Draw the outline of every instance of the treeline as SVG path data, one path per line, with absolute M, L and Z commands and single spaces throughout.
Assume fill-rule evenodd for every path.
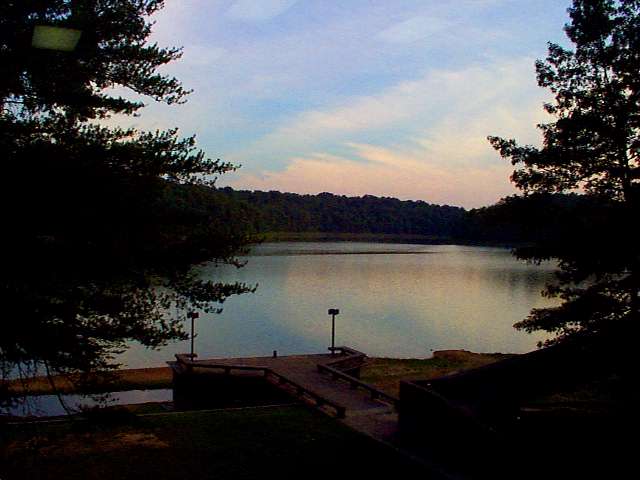
M 600 223 L 600 218 L 612 214 L 608 208 L 589 196 L 574 194 L 541 194 L 507 197 L 492 206 L 469 210 L 460 207 L 430 204 L 423 201 L 403 201 L 393 198 L 371 196 L 349 197 L 325 193 L 314 195 L 303 195 L 291 193 L 235 190 L 228 187 L 215 189 L 202 186 L 173 185 L 169 187 L 162 206 L 156 206 L 156 212 L 186 230 L 208 218 L 217 232 L 226 237 L 241 235 L 260 236 L 276 233 L 291 233 L 277 238 L 309 239 L 346 238 L 359 238 L 406 237 L 409 241 L 496 244 L 523 244 L 534 242 L 556 241 L 560 238 L 575 238 L 577 232 L 583 232 Z
M 378 197 L 367 195 L 360 197 L 348 197 L 325 193 L 314 195 L 303 195 L 273 191 L 238 191 L 227 187 L 216 191 L 240 205 L 247 206 L 252 210 L 249 218 L 245 218 L 256 232 L 318 232 L 351 233 L 401 234 L 452 237 L 457 235 L 466 213 L 464 209 L 459 207 L 434 205 L 419 201 L 402 201 L 394 198 Z
M 496 242 L 513 244 L 558 242 L 562 239 L 573 239 L 569 242 L 581 241 L 578 238 L 593 226 L 601 223 L 601 218 L 610 214 L 615 210 L 615 206 L 609 205 L 591 196 L 576 194 L 545 194 L 539 193 L 526 196 L 509 196 L 490 206 L 471 210 L 467 212 L 458 231 L 459 238 L 480 243 L 491 243 Z
M 196 197 L 200 203 L 203 195 L 213 200 L 216 209 L 225 211 L 224 220 L 242 223 L 245 229 L 255 234 L 266 234 L 272 232 L 405 235 L 423 236 L 425 241 L 455 241 L 469 243 L 489 243 L 518 244 L 542 240 L 576 228 L 576 221 L 589 222 L 593 215 L 591 198 L 583 195 L 539 194 L 526 197 L 516 196 L 508 197 L 492 206 L 470 210 L 455 206 L 430 204 L 423 201 L 404 201 L 394 198 L 367 195 L 360 197 L 349 197 L 325 193 L 314 195 L 304 195 L 291 193 L 235 190 L 228 187 L 211 190 L 200 188 L 200 193 Z

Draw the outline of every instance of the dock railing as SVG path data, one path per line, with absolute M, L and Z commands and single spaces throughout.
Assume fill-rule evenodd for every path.
M 313 402 L 316 407 L 328 406 L 333 409 L 338 418 L 344 418 L 346 411 L 345 407 L 322 396 L 265 366 L 257 366 L 234 364 L 199 363 L 192 360 L 190 354 L 175 354 L 177 364 L 188 372 L 193 372 L 193 368 L 204 369 L 222 370 L 225 374 L 230 375 L 233 370 L 244 371 L 252 371 L 262 373 L 266 380 L 281 387 L 287 387 L 293 390 L 296 395 L 303 400 L 307 399 Z
M 329 351 L 338 352 L 346 356 L 333 361 L 317 365 L 318 371 L 324 373 L 328 373 L 336 380 L 342 380 L 348 383 L 354 389 L 359 388 L 368 391 L 372 399 L 379 399 L 389 403 L 397 408 L 399 402 L 398 398 L 362 381 L 348 373 L 356 368 L 360 368 L 366 358 L 366 354 L 345 346 L 333 348 L 329 347 Z
M 194 361 L 193 357 L 189 354 L 176 354 L 176 366 L 184 372 L 191 373 L 194 368 L 200 369 L 219 370 L 228 376 L 234 371 L 251 371 L 261 373 L 269 382 L 292 390 L 299 398 L 308 399 L 313 402 L 315 406 L 327 406 L 333 409 L 338 418 L 343 418 L 346 411 L 345 407 L 320 395 L 266 366 L 253 365 L 203 362 Z M 366 354 L 345 346 L 329 348 L 332 354 L 337 354 L 336 358 L 329 361 L 317 364 L 318 372 L 330 374 L 333 379 L 347 382 L 354 389 L 361 389 L 367 391 L 372 398 L 391 404 L 397 409 L 399 402 L 398 398 L 362 381 L 351 373 L 359 371 L 366 359 Z

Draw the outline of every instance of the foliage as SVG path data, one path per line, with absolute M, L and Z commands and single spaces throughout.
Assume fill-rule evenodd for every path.
M 535 261 L 554 258 L 559 262 L 558 283 L 547 287 L 546 294 L 563 300 L 559 307 L 533 310 L 530 316 L 515 326 L 528 331 L 543 330 L 557 334 L 552 343 L 572 337 L 596 334 L 625 322 L 635 324 L 639 321 L 640 257 L 638 232 L 633 226 L 637 219 L 640 187 L 640 3 L 636 0 L 575 0 L 569 11 L 571 20 L 564 30 L 575 47 L 572 51 L 551 43 L 547 59 L 536 63 L 538 83 L 555 94 L 555 103 L 545 104 L 545 110 L 556 120 L 540 126 L 544 142 L 541 148 L 519 145 L 513 140 L 488 137 L 493 146 L 517 167 L 511 179 L 525 194 L 582 190 L 586 196 L 583 206 L 563 228 L 534 246 L 516 251 L 519 257 Z
M 521 250 L 540 243 L 551 243 L 569 239 L 568 234 L 578 228 L 577 222 L 587 226 L 594 218 L 595 213 L 592 209 L 594 203 L 590 197 L 576 194 L 534 193 L 526 196 L 515 195 L 506 197 L 493 205 L 469 211 L 465 219 L 464 230 L 465 237 L 480 242 L 498 242 L 515 245 Z
M 349 197 L 325 193 L 314 195 L 303 195 L 273 191 L 236 191 L 228 187 L 217 190 L 234 201 L 246 203 L 250 207 L 247 218 L 256 232 L 311 232 L 358 233 L 412 234 L 437 236 L 443 238 L 449 238 L 456 235 L 465 213 L 464 209 L 460 207 L 434 205 L 421 201 L 402 201 L 398 199 L 368 195 L 361 197 Z
M 3 324 L 0 339 L 0 378 L 25 370 L 63 373 L 112 367 L 112 356 L 134 340 L 152 348 L 185 336 L 182 326 L 186 309 L 215 310 L 228 296 L 249 290 L 246 285 L 198 281 L 190 272 L 190 265 L 212 259 L 235 263 L 234 256 L 248 243 L 247 235 L 233 220 L 234 209 L 208 188 L 218 176 L 234 168 L 231 164 L 209 159 L 195 147 L 195 138 L 180 138 L 176 129 L 148 132 L 104 126 L 110 114 L 134 114 L 144 104 L 114 95 L 113 88 L 126 89 L 168 104 L 184 102 L 187 93 L 177 79 L 157 73 L 157 68 L 180 57 L 180 49 L 165 49 L 146 43 L 152 27 L 148 17 L 164 6 L 161 0 L 24 0 L 3 2 L 0 6 L 0 149 L 4 171 L 2 197 L 5 243 L 2 253 Z M 76 50 L 69 52 L 33 48 L 30 40 L 36 24 L 80 29 L 82 33 Z M 182 315 L 170 319 L 164 314 L 170 305 L 181 307 Z
M 435 243 L 451 242 L 510 245 L 520 244 L 527 245 L 540 238 L 552 235 L 572 221 L 578 208 L 584 213 L 588 209 L 584 197 L 573 194 L 543 194 L 524 197 L 507 197 L 494 205 L 467 211 L 460 207 L 430 204 L 423 201 L 402 201 L 398 199 L 368 195 L 361 197 L 349 197 L 323 193 L 316 195 L 303 195 L 273 191 L 238 191 L 226 187 L 217 190 L 218 194 L 228 199 L 235 209 L 245 207 L 236 216 L 247 223 L 246 227 L 259 234 L 271 234 L 267 238 L 299 240 L 330 240 L 391 241 Z M 529 218 L 528 222 L 522 222 L 523 218 Z

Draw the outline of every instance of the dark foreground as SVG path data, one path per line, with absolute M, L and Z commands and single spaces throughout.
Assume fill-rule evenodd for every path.
M 137 478 L 151 474 L 154 480 L 181 478 L 276 478 L 362 477 L 433 478 L 430 474 L 408 458 L 348 428 L 336 420 L 300 405 L 146 415 L 165 410 L 159 406 L 149 405 L 94 414 L 88 420 L 41 424 L 0 424 L 0 479 L 81 478 Z M 433 419 L 408 443 L 401 437 L 398 446 L 431 463 L 443 466 L 437 473 L 446 472 L 456 478 L 554 479 L 559 478 L 623 478 L 634 471 L 634 437 L 639 423 L 637 407 L 640 398 L 635 387 L 635 356 L 629 351 L 628 361 L 619 361 L 618 356 L 599 348 L 596 360 L 589 364 L 578 362 L 589 374 L 582 381 L 539 395 L 528 395 L 520 404 L 514 422 L 504 425 L 489 439 L 455 428 L 455 422 L 443 421 L 440 430 Z M 362 372 L 363 379 L 394 395 L 399 380 L 406 378 L 433 378 L 500 360 L 505 356 L 446 351 L 426 360 L 372 359 Z M 128 372 L 125 384 L 166 382 L 166 371 L 151 371 Z M 615 357 L 615 369 L 603 368 Z M 516 386 L 506 381 L 506 389 Z
M 13 426 L 3 425 L 0 443 L 0 476 L 3 480 L 74 479 L 210 479 L 317 478 L 337 475 L 342 478 L 376 478 L 387 472 L 403 478 L 428 478 L 419 465 L 324 415 L 299 405 L 292 406 L 204 412 L 193 412 L 138 416 L 122 413 L 88 421 Z

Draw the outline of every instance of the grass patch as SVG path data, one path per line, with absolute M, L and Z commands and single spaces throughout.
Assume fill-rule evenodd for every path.
M 395 396 L 399 396 L 399 381 L 404 380 L 428 379 L 459 372 L 460 371 L 478 367 L 512 356 L 508 354 L 492 353 L 475 353 L 462 350 L 435 351 L 433 358 L 425 359 L 369 358 L 361 373 L 362 380 L 375 386 L 385 392 Z
M 349 429 L 333 419 L 302 406 L 285 407 L 209 412 L 189 412 L 177 414 L 140 417 L 121 423 L 70 423 L 39 425 L 5 426 L 0 443 L 0 477 L 4 480 L 31 479 L 103 479 L 107 478 L 130 479 L 151 478 L 155 480 L 192 478 L 241 479 L 346 476 L 378 476 L 385 471 L 405 479 L 424 474 L 421 468 L 393 451 Z

